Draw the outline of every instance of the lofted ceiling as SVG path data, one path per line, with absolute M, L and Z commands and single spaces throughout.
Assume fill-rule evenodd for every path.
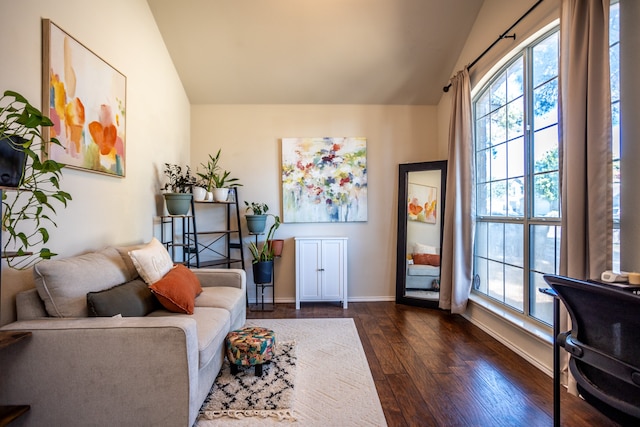
M 438 103 L 480 8 L 484 0 L 147 0 L 191 103 L 196 104 L 377 104 L 434 105 Z

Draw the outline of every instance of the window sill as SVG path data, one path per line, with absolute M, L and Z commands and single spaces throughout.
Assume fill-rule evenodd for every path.
M 503 321 L 546 344 L 553 345 L 553 332 L 551 327 L 544 326 L 543 324 L 530 320 L 524 318 L 515 314 L 503 306 L 476 294 L 471 293 L 469 299 L 474 304 L 480 307 L 498 317 L 503 319 Z

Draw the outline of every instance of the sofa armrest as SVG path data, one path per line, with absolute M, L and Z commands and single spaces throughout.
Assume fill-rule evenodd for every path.
M 202 287 L 235 287 L 245 291 L 246 285 L 246 274 L 244 270 L 240 269 L 194 269 L 193 271 L 200 281 Z
M 0 365 L 3 369 L 0 384 L 0 400 L 5 404 L 30 404 L 32 409 L 24 416 L 26 425 L 100 425 L 102 420 L 109 420 L 110 425 L 127 426 L 154 425 L 192 426 L 194 420 L 189 420 L 190 401 L 198 392 L 198 347 L 195 320 L 185 317 L 168 316 L 151 318 L 111 318 L 55 319 L 20 321 L 5 325 L 2 330 L 22 330 L 32 332 L 32 337 L 0 351 Z

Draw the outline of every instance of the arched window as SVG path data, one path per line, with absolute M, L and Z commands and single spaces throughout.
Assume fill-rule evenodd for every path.
M 473 99 L 474 113 L 477 212 L 474 257 L 474 292 L 505 306 L 515 313 L 550 325 L 552 321 L 552 299 L 538 292 L 538 288 L 548 287 L 542 278 L 543 274 L 559 272 L 560 224 L 558 142 L 558 79 L 559 31 L 557 27 L 521 50 L 484 85 Z M 610 62 L 612 125 L 613 250 L 612 257 L 614 269 L 620 269 L 620 117 L 619 2 L 612 1 L 610 12 Z
M 552 301 L 544 295 L 538 293 L 537 288 L 546 286 L 542 274 L 559 272 L 560 226 L 558 152 L 558 82 L 559 30 L 555 28 L 522 49 L 488 81 L 473 100 L 474 114 L 476 182 L 476 230 L 474 254 L 474 291 L 510 308 L 515 312 L 550 324 L 552 317 Z

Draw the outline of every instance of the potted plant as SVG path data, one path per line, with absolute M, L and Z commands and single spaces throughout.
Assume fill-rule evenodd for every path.
M 213 177 L 213 182 L 215 187 L 213 189 L 213 199 L 216 201 L 226 201 L 228 197 L 230 187 L 235 187 L 243 185 L 239 183 L 237 178 L 229 178 L 230 172 L 225 170 L 222 174 L 215 174 Z
M 201 164 L 205 171 L 197 173 L 201 179 L 207 192 L 212 194 L 213 201 L 226 201 L 228 196 L 229 188 L 235 186 L 240 186 L 237 178 L 229 178 L 230 172 L 225 170 L 224 172 L 219 173 L 220 168 L 218 165 L 221 153 L 221 149 L 219 149 L 215 156 L 209 155 L 209 159 L 206 164 L 202 163 Z
M 269 230 L 265 242 L 259 247 L 257 243 L 251 242 L 247 245 L 252 256 L 252 264 L 254 279 L 254 283 L 267 283 L 271 282 L 273 271 L 273 261 L 276 256 L 271 245 L 267 243 L 272 240 L 276 230 L 280 227 L 281 222 L 279 216 L 273 215 L 268 216 L 273 216 L 274 221 Z
M 192 195 L 191 190 L 192 186 L 196 183 L 196 179 L 191 174 L 190 167 L 186 166 L 184 170 L 180 165 L 165 163 L 165 168 L 164 173 L 168 178 L 168 182 L 162 187 L 165 192 L 163 195 L 165 199 L 167 210 L 170 215 L 186 215 L 190 208 Z
M 266 213 L 268 212 L 269 208 L 265 203 L 257 203 L 255 202 L 249 203 L 245 200 L 246 209 L 245 213 L 251 211 L 253 214 L 245 214 L 246 219 L 248 228 L 251 234 L 259 234 L 263 233 L 266 227 L 266 221 L 267 217 Z
M 204 168 L 203 172 L 198 171 L 197 174 L 200 179 L 200 183 L 207 193 L 206 201 L 210 201 L 212 198 L 208 194 L 211 193 L 214 185 L 214 176 L 216 175 L 219 168 L 218 163 L 221 152 L 220 148 L 214 157 L 209 153 L 209 159 L 206 164 L 201 162 L 200 166 Z
M 2 190 L 2 227 L 9 237 L 2 248 L 9 267 L 20 269 L 27 268 L 43 259 L 49 259 L 56 254 L 45 247 L 36 252 L 31 251 L 33 247 L 49 242 L 49 234 L 46 224 L 57 226 L 52 217 L 56 212 L 54 203 L 61 203 L 65 207 L 72 198 L 70 194 L 60 189 L 60 180 L 64 165 L 47 158 L 47 148 L 49 143 L 61 145 L 57 139 L 53 138 L 49 141 L 44 140 L 40 128 L 53 126 L 52 121 L 20 94 L 12 91 L 5 91 L 0 100 L 0 165 L 1 187 L 10 188 L 11 197 Z M 41 161 L 39 150 L 44 154 Z M 7 252 L 10 247 L 13 251 Z

